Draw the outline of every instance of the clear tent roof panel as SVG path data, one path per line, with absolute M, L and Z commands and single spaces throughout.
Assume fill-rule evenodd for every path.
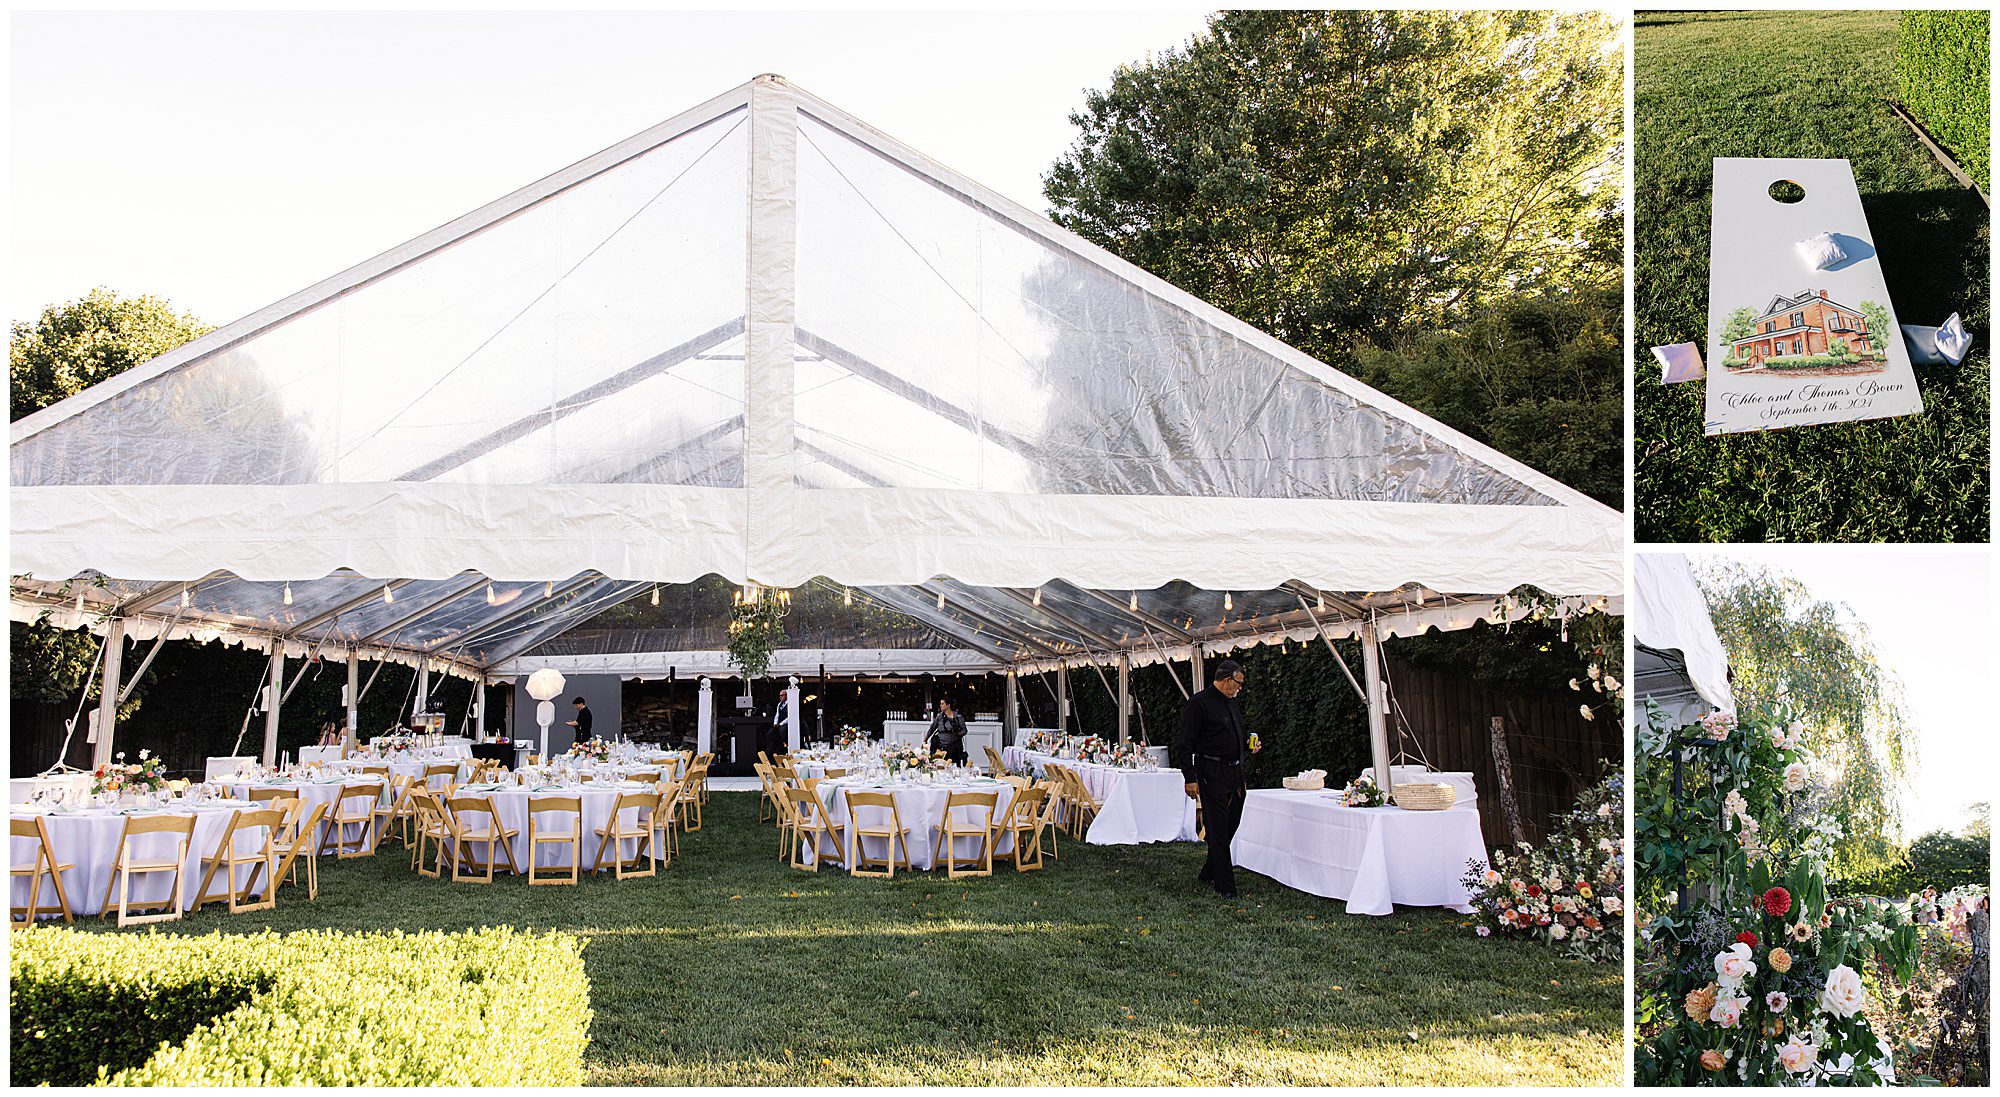
M 871 470 L 884 485 L 1049 493 L 1412 500 L 1547 505 L 1553 500 L 1398 418 L 1364 404 L 1090 262 L 1023 231 L 969 197 L 913 173 L 811 116 L 809 107 L 799 120 L 798 339 L 824 360 L 797 366 L 799 468 L 826 463 L 825 452 Z
M 742 417 L 741 327 L 744 311 L 746 123 L 738 109 L 403 267 L 181 368 L 131 388 L 95 414 L 56 424 L 12 445 L 12 483 L 266 484 L 387 482 L 401 480 L 512 483 L 590 482 L 636 466 L 648 477 L 700 471 L 687 462 L 646 463 Z M 726 350 L 736 338 L 738 359 L 696 357 Z M 154 459 L 128 460 L 140 448 Z

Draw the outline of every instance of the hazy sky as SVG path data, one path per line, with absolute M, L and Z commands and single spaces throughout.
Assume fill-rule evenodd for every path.
M 1878 547 L 1814 546 L 1765 550 L 1741 555 L 1793 576 L 1820 600 L 1846 604 L 1867 627 L 1881 662 L 1901 679 L 1913 725 L 1918 729 L 1918 767 L 1903 801 L 1906 836 L 1913 837 L 1937 828 L 1956 829 L 1965 822 L 1969 804 L 1991 799 L 1993 717 L 1988 699 L 1993 674 L 1991 565 L 1988 551 L 1895 550 Z
M 1182 44 L 1204 24 L 1201 12 L 869 13 L 15 14 L 11 25 L 12 148 L 8 317 L 18 321 L 100 284 L 126 294 L 157 293 L 215 325 L 235 319 L 761 74 L 774 72 L 1033 209 L 1044 210 L 1039 177 L 1073 140 L 1068 114 L 1121 65 Z

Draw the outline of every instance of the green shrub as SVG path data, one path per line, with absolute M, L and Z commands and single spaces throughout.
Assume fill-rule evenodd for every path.
M 1767 370 L 1776 371 L 1815 369 L 1822 369 L 1856 364 L 1859 360 L 1858 356 L 1843 356 L 1830 354 L 1792 356 L 1765 359 L 1763 365 Z
M 458 933 L 345 934 L 334 932 L 238 935 L 99 934 L 49 927 L 13 934 L 10 961 L 11 1080 L 14 1084 L 213 1085 L 578 1085 L 590 1014 L 579 939 L 496 928 Z
M 1906 11 L 1901 14 L 1896 55 L 1897 78 L 1902 102 L 1982 188 L 1990 188 L 1989 165 L 1989 12 L 1977 10 L 1954 11 Z

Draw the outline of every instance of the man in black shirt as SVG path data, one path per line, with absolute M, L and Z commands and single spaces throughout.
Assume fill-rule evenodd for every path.
M 1185 793 L 1201 803 L 1208 848 L 1207 860 L 1198 878 L 1227 898 L 1237 897 L 1230 848 L 1241 818 L 1246 788 L 1242 767 L 1245 756 L 1261 748 L 1246 736 L 1238 696 L 1244 686 L 1245 676 L 1239 663 L 1225 659 L 1214 664 L 1211 685 L 1194 694 L 1186 704 L 1173 750 L 1174 761 L 1185 777 Z
M 577 696 L 572 700 L 576 710 L 576 719 L 566 723 L 575 729 L 574 740 L 577 744 L 586 742 L 595 737 L 592 731 L 593 716 L 583 697 Z

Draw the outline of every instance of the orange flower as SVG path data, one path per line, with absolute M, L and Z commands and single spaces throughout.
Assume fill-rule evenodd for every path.
M 1707 1022 L 1717 997 L 1718 987 L 1714 982 L 1687 994 L 1684 1004 L 1686 1012 L 1690 1019 L 1698 1023 Z
M 1722 1070 L 1726 1064 L 1725 1057 L 1721 1051 L 1714 1049 L 1709 1049 L 1702 1052 L 1700 1059 L 1702 1066 L 1713 1073 Z
M 1781 974 L 1788 972 L 1792 964 L 1792 958 L 1787 950 L 1783 948 L 1773 948 L 1767 958 L 1771 968 Z

